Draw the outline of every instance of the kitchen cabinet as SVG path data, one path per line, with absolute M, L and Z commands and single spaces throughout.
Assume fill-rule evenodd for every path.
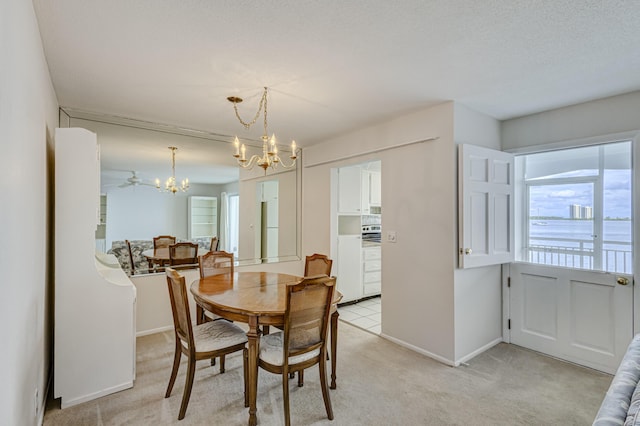
M 371 296 L 381 294 L 381 247 L 379 244 L 371 247 L 363 247 L 362 252 L 363 278 L 362 277 L 363 287 L 363 296 Z
M 342 303 L 360 299 L 362 296 L 362 274 L 361 261 L 362 241 L 360 235 L 341 235 L 338 238 L 337 252 L 338 250 L 337 263 L 337 288 L 343 295 Z
M 370 211 L 370 172 L 362 169 L 361 176 L 361 210 L 363 215 L 367 215 L 371 214 Z
M 361 215 L 361 170 L 360 166 L 352 166 L 350 167 L 343 167 L 338 170 L 338 214 L 344 214 Z
M 381 172 L 364 170 L 363 169 L 361 179 L 361 206 L 362 214 L 368 215 L 369 214 L 378 214 L 381 206 Z M 377 213 L 375 207 L 378 207 Z
M 381 172 L 375 171 L 371 171 L 369 174 L 369 205 L 372 206 L 377 206 L 377 207 L 381 206 Z
M 217 235 L 217 197 L 199 196 L 192 196 L 188 198 L 188 239 L 204 237 L 210 238 Z

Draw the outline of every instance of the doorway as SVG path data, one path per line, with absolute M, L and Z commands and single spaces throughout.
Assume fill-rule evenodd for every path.
M 510 265 L 509 314 L 509 338 L 512 343 L 563 359 L 613 374 L 616 370 L 634 333 L 634 257 L 633 194 L 632 141 L 625 141 L 516 156 L 516 197 L 521 213 L 518 217 L 520 241 L 517 262 Z
M 332 213 L 335 221 L 332 255 L 336 265 L 334 270 L 337 277 L 337 288 L 343 295 L 343 300 L 339 306 L 340 318 L 344 321 L 376 334 L 381 333 L 382 273 L 382 246 L 381 241 L 382 225 L 382 184 L 381 160 L 375 160 L 334 169 L 333 192 L 337 201 L 334 205 Z

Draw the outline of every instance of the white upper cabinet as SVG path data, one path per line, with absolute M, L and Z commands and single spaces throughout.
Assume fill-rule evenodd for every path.
M 338 180 L 339 184 L 338 191 L 338 214 L 346 214 L 361 215 L 361 170 L 360 166 L 353 166 L 351 167 L 343 167 L 338 170 Z
M 370 214 L 370 182 L 369 177 L 370 173 L 366 170 L 362 170 L 361 175 L 361 211 L 364 216 Z
M 377 171 L 362 170 L 362 184 L 361 188 L 362 204 L 361 210 L 363 215 L 374 214 L 371 207 L 381 207 L 381 173 Z
M 514 160 L 511 154 L 472 145 L 459 145 L 458 181 L 459 209 L 459 262 L 461 268 L 467 268 L 513 262 L 514 258 Z
M 379 207 L 381 206 L 381 172 L 375 171 L 371 171 L 369 174 L 369 205 Z

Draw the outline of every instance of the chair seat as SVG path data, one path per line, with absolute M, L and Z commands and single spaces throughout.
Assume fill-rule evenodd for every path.
M 261 337 L 260 344 L 260 359 L 270 364 L 279 366 L 283 366 L 283 332 L 278 332 Z M 316 357 L 321 353 L 319 348 L 309 352 L 289 357 L 289 365 L 297 364 Z M 292 344 L 294 340 L 292 337 Z
M 224 320 L 208 322 L 193 327 L 193 332 L 195 344 L 195 348 L 197 352 L 210 352 L 237 345 L 247 343 L 247 338 L 246 333 L 241 328 L 234 324 Z M 182 341 L 183 346 L 187 346 Z

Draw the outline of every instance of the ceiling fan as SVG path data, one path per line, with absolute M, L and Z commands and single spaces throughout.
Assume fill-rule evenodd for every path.
M 123 184 L 118 185 L 118 188 L 125 188 L 131 186 L 137 186 L 141 185 L 148 186 L 156 186 L 155 184 L 142 182 L 144 181 L 143 180 L 137 176 L 136 171 L 131 171 L 132 176 L 126 179 L 126 182 L 122 183 Z

